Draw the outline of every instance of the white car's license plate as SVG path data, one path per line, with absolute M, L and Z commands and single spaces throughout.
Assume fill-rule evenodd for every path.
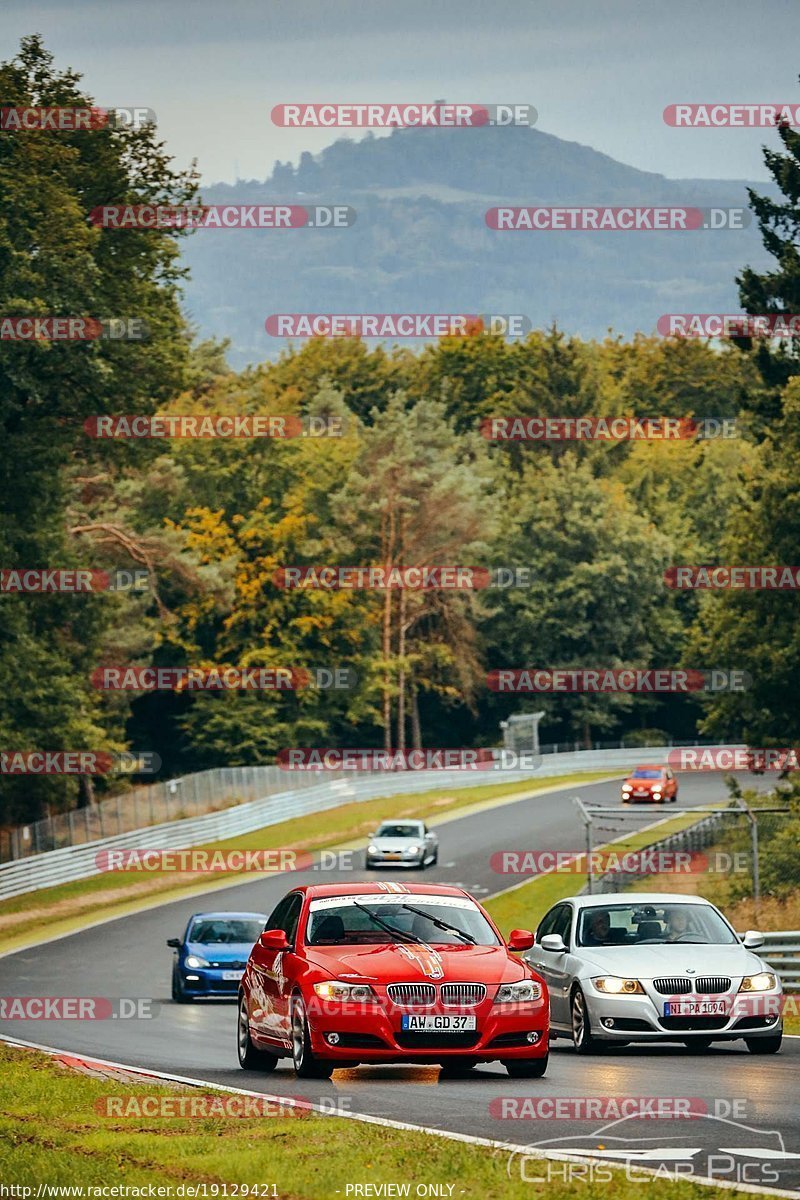
M 401 1027 L 403 1031 L 408 1031 L 453 1033 L 472 1030 L 476 1029 L 476 1016 L 404 1014 L 401 1019 Z
M 222 972 L 222 979 L 226 981 L 237 981 L 241 979 L 243 975 L 243 970 L 228 970 Z
M 664 1006 L 664 1016 L 706 1016 L 727 1015 L 728 1010 L 727 1003 L 723 1000 L 715 1001 L 680 1001 L 666 1002 Z
M 398 860 L 402 858 L 402 854 L 398 852 L 384 852 L 383 858 L 391 860 Z

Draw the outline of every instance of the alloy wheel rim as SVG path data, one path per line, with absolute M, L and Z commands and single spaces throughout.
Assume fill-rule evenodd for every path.
M 583 1040 L 585 1025 L 582 999 L 580 993 L 576 993 L 573 999 L 573 1032 L 576 1045 L 580 1045 Z
M 302 1005 L 299 1001 L 295 1003 L 292 1018 L 292 1047 L 293 1059 L 296 1067 L 302 1065 L 303 1060 L 304 1042 L 304 1014 Z
M 245 1001 L 242 999 L 239 1009 L 238 1036 L 238 1042 L 240 1058 L 243 1058 L 247 1049 L 248 1038 L 247 1015 Z

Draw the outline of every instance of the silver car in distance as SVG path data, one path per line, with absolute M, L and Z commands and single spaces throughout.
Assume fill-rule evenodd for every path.
M 712 1041 L 743 1039 L 753 1054 L 777 1053 L 781 1046 L 783 997 L 780 979 L 769 965 L 753 952 L 764 944 L 763 936 L 753 930 L 739 936 L 716 907 L 700 897 L 658 893 L 607 893 L 567 898 L 553 906 L 542 919 L 526 961 L 545 978 L 550 994 L 552 1036 L 571 1037 L 578 1053 L 587 1054 L 614 1043 L 682 1041 L 690 1050 L 704 1051 Z
M 394 865 L 411 868 L 423 868 L 438 862 L 438 837 L 423 821 L 410 819 L 398 819 L 383 822 L 372 836 L 367 847 L 365 864 L 368 870 L 379 866 Z

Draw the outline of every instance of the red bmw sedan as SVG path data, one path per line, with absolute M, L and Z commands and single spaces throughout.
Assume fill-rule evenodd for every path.
M 327 1078 L 335 1068 L 374 1063 L 437 1063 L 447 1070 L 458 1071 L 498 1059 L 514 1077 L 543 1077 L 548 1064 L 549 998 L 544 980 L 514 955 L 533 945 L 532 933 L 515 929 L 506 943 L 486 911 L 461 888 L 439 885 L 403 884 L 391 882 L 303 886 L 288 893 L 277 905 L 251 952 L 240 986 L 237 1039 L 239 1062 L 244 1069 L 274 1070 L 280 1057 L 291 1057 L 298 1077 Z

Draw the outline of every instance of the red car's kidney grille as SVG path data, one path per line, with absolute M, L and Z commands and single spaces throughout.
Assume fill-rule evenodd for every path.
M 387 985 L 387 994 L 393 1003 L 406 1007 L 422 1007 L 434 1005 L 436 998 L 436 990 L 434 984 L 424 983 L 396 983 Z
M 463 1007 L 476 1006 L 482 1002 L 486 994 L 486 986 L 481 983 L 445 983 L 440 986 L 440 998 L 444 1005 L 454 1007 Z

